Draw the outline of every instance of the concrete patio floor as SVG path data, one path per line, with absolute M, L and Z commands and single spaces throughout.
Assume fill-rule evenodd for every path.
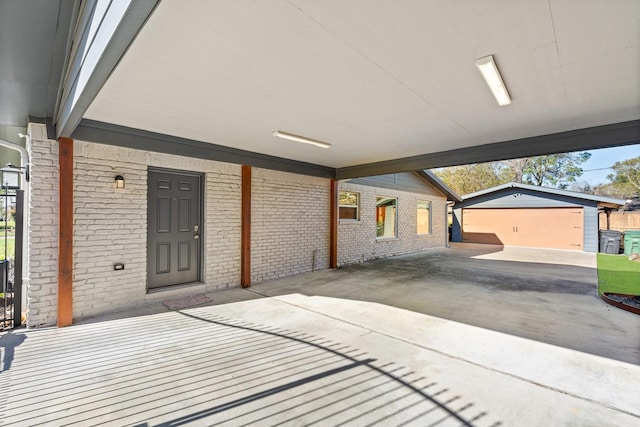
M 640 425 L 640 408 L 637 391 L 640 317 L 605 305 L 594 292 L 594 255 L 556 251 L 515 250 L 465 245 L 358 265 L 334 271 L 321 271 L 256 285 L 249 290 L 231 289 L 209 294 L 212 304 L 170 312 L 158 305 L 92 319 L 64 329 L 19 330 L 1 335 L 3 366 L 1 374 L 0 425 L 382 425 L 454 425 L 493 426 L 580 425 Z M 601 344 L 581 342 L 613 331 L 624 336 L 623 343 L 605 351 Z M 574 331 L 558 333 L 555 321 Z M 392 280 L 397 290 L 387 289 Z
M 421 253 L 372 261 L 336 271 L 326 271 L 307 276 L 296 276 L 256 285 L 251 290 L 267 296 L 283 295 L 296 292 L 311 296 L 317 295 L 380 303 L 463 323 L 635 364 L 640 365 L 640 317 L 607 304 L 597 296 L 596 254 L 582 252 L 470 244 L 453 244 L 450 249 L 436 249 Z

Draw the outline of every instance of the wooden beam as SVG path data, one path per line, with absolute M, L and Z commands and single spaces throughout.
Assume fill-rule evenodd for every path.
M 338 266 L 338 181 L 333 178 L 330 182 L 330 241 L 329 256 L 330 260 L 329 264 L 331 269 L 336 269 Z
M 247 288 L 251 286 L 251 166 L 242 165 L 242 169 L 241 212 L 241 286 Z
M 59 192 L 58 267 L 58 302 L 57 323 L 58 327 L 64 327 L 72 324 L 73 314 L 73 151 L 73 140 L 69 138 L 59 138 Z

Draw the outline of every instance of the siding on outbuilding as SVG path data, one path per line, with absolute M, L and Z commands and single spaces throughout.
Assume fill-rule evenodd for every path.
M 598 211 L 597 206 L 585 205 L 584 208 L 584 252 L 597 252 L 599 247 L 598 226 Z

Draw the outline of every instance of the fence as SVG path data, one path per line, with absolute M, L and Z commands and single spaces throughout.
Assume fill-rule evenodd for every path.
M 2 187 L 5 210 L 9 205 L 10 198 L 14 198 L 16 207 L 15 220 L 15 234 L 10 237 L 7 229 L 8 221 L 5 221 L 5 226 L 1 238 L 4 243 L 4 253 L 0 262 L 0 330 L 4 330 L 20 326 L 22 321 L 22 285 L 23 263 L 22 257 L 23 251 L 23 221 L 24 191 L 12 189 L 5 186 Z M 13 241 L 14 250 L 9 251 L 9 241 Z
M 599 212 L 599 229 L 604 230 L 608 229 L 622 232 L 626 230 L 640 230 L 640 211 L 616 211 L 609 214 L 609 227 L 607 227 L 607 215 L 603 212 Z
M 14 300 L 16 295 L 15 288 L 15 263 L 13 258 L 9 258 L 5 260 L 0 260 L 0 279 L 1 283 L 0 296 L 0 308 L 2 311 L 0 315 L 0 330 L 10 329 L 15 326 L 14 323 L 14 311 L 15 307 Z

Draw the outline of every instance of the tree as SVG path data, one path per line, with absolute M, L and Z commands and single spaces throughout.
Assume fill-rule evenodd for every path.
M 434 173 L 438 176 L 452 189 L 459 195 L 464 195 L 478 191 L 507 182 L 499 176 L 499 172 L 494 163 L 480 163 L 467 165 L 443 168 L 434 170 Z
M 610 174 L 607 178 L 610 180 L 612 185 L 621 193 L 627 194 L 627 196 L 631 196 L 640 195 L 640 157 L 639 157 L 616 162 L 612 167 L 614 174 Z
M 499 162 L 500 172 L 501 176 L 506 182 L 510 182 L 523 183 L 524 179 L 525 170 L 527 170 L 531 161 L 531 158 L 521 158 L 517 159 L 512 159 L 506 160 Z
M 539 186 L 543 185 L 554 186 L 565 189 L 583 173 L 580 165 L 590 158 L 590 153 L 584 152 L 582 153 L 568 153 L 506 160 L 498 162 L 492 162 L 442 168 L 434 171 L 442 180 L 458 194 L 463 195 L 471 193 L 509 182 L 525 183 Z
M 553 186 L 564 189 L 568 187 L 570 182 L 575 182 L 577 178 L 581 176 L 583 172 L 580 165 L 585 162 L 590 158 L 591 154 L 587 152 L 580 153 L 566 153 L 508 160 L 499 163 L 506 169 L 502 172 L 506 176 L 510 176 L 512 181 L 540 186 L 544 185 Z
M 628 188 L 624 188 L 614 184 L 610 182 L 596 185 L 593 189 L 593 194 L 596 195 L 616 198 L 621 199 L 627 199 L 633 197 L 633 193 L 628 191 Z
M 568 190 L 576 192 L 578 192 L 586 194 L 595 194 L 595 187 L 593 187 L 586 181 L 576 181 L 571 184 L 568 188 Z

